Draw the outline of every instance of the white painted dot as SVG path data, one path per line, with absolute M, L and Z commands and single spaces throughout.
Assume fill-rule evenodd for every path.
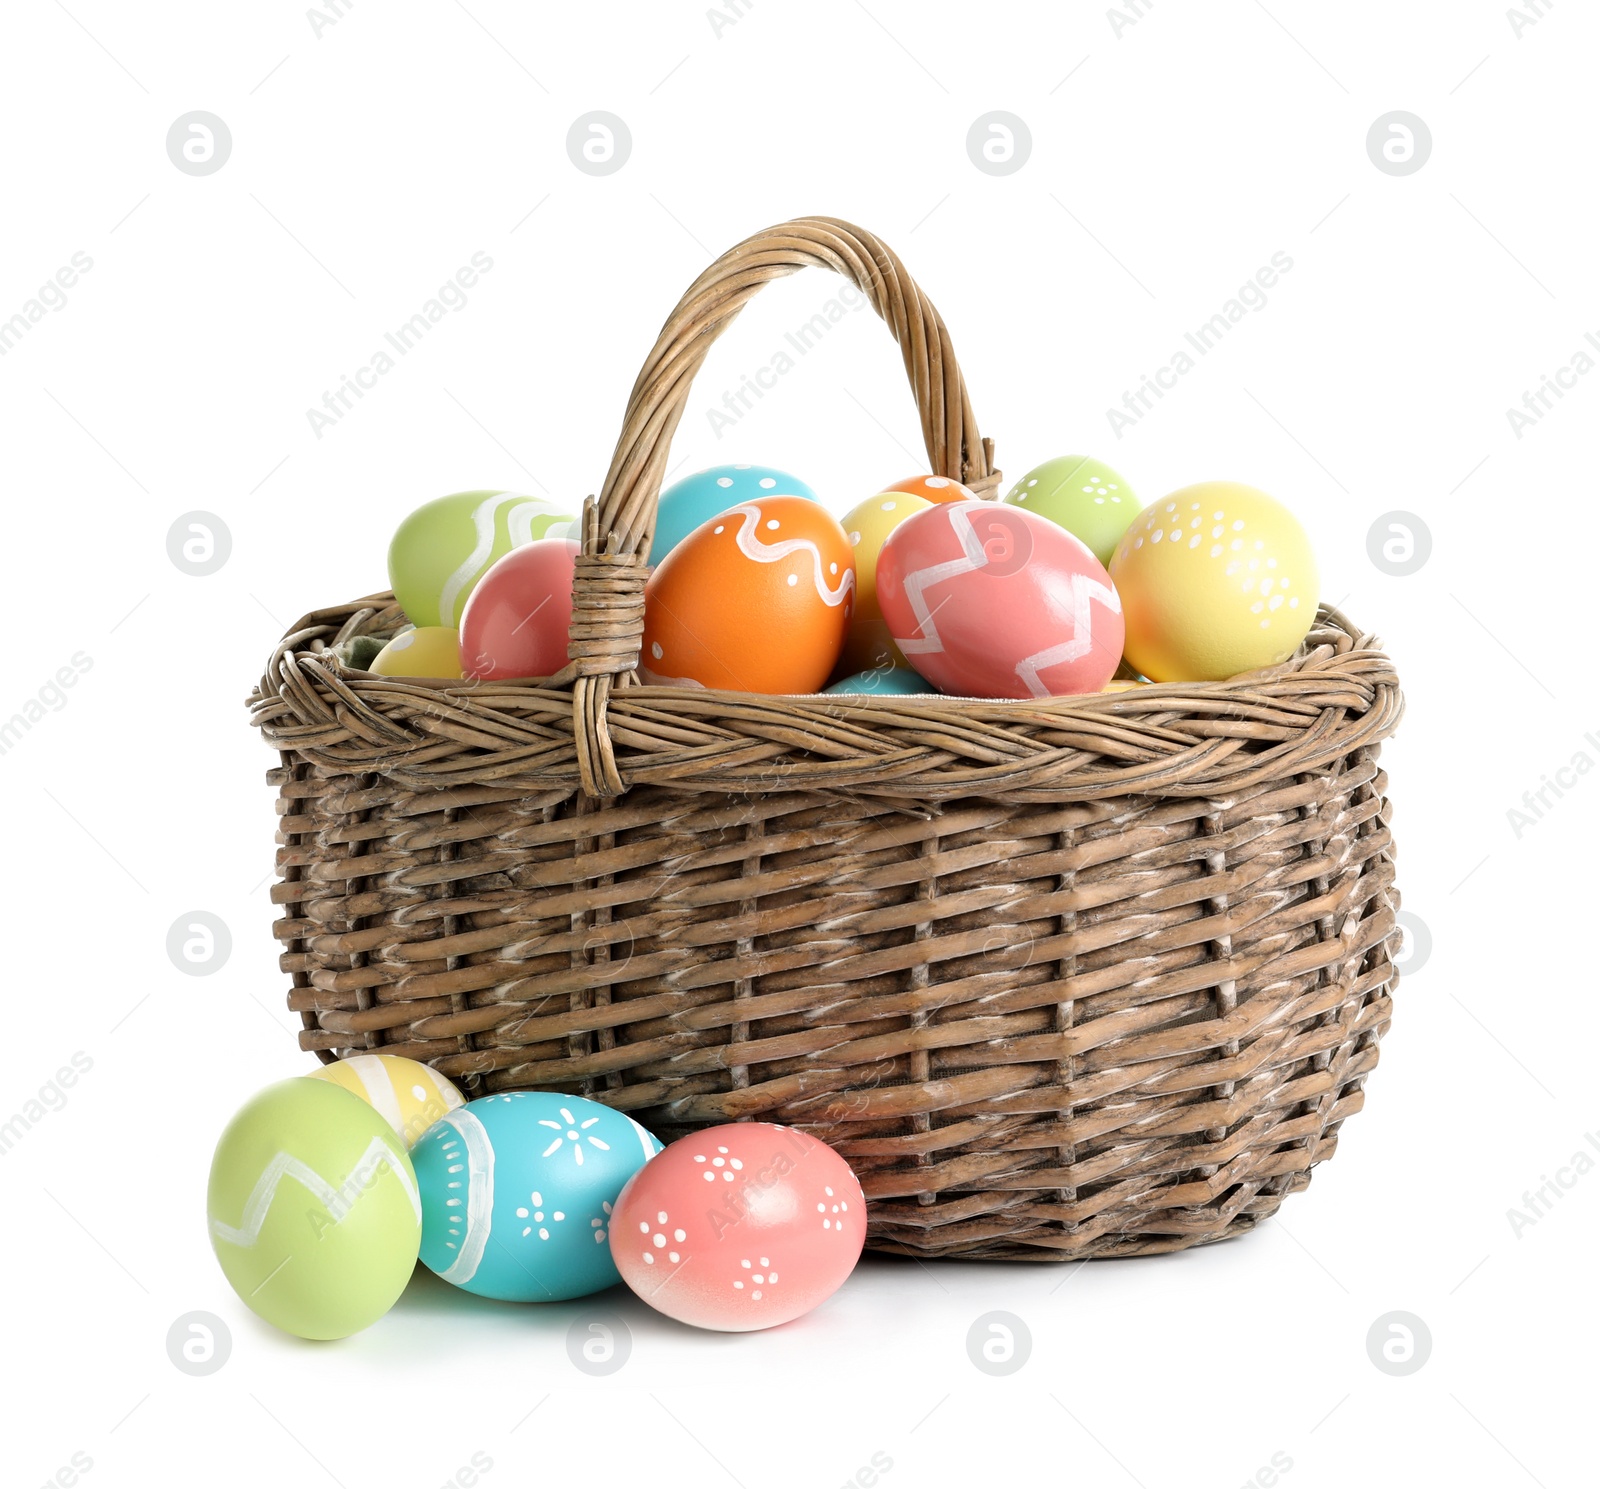
M 1300 600 L 1298 596 L 1292 596 L 1289 601 L 1289 609 L 1299 608 Z
M 657 1247 L 664 1247 L 666 1243 L 666 1239 L 665 1234 L 657 1233 L 651 1237 L 651 1244 Z
M 1218 510 L 1212 514 L 1213 520 L 1219 522 L 1224 519 L 1224 511 Z
M 924 483 L 926 486 L 938 489 L 947 486 L 951 484 L 950 479 L 940 476 L 929 476 Z
M 1213 527 L 1211 534 L 1212 538 L 1220 538 L 1224 532 L 1224 528 L 1220 525 Z
M 661 646 L 659 642 L 653 642 L 651 646 L 651 652 L 654 659 L 661 660 L 664 654 Z
M 742 1170 L 743 1165 L 740 1159 L 735 1158 L 730 1160 L 730 1167 L 736 1170 Z
M 794 573 L 790 573 L 787 577 L 787 584 L 791 587 L 798 586 L 798 575 Z
M 411 1089 L 411 1093 L 414 1099 L 424 1102 L 427 1098 L 427 1094 L 423 1087 L 419 1085 L 414 1085 Z
M 1160 542 L 1164 535 L 1162 530 L 1158 529 L 1151 535 L 1151 540 L 1152 544 Z
M 1234 531 L 1242 531 L 1245 526 L 1245 522 L 1241 519 L 1233 520 L 1232 527 Z
M 1174 528 L 1169 535 L 1169 540 L 1173 542 L 1179 542 L 1183 535 L 1180 528 Z
M 645 1251 L 642 1255 L 643 1261 L 648 1265 L 653 1265 L 655 1260 L 654 1254 Z
M 736 1279 L 733 1283 L 734 1288 L 743 1290 L 744 1285 L 743 1281 Z
M 850 546 L 854 547 L 859 545 L 861 541 L 861 535 L 859 531 L 848 533 L 848 539 Z
M 737 470 L 748 470 L 753 467 L 749 464 L 735 464 L 734 468 Z
M 1236 551 L 1242 548 L 1242 539 L 1235 538 L 1230 541 L 1229 548 Z
M 648 1223 L 641 1221 L 639 1226 L 641 1233 L 648 1234 L 650 1229 Z
M 1170 513 L 1176 510 L 1175 504 L 1169 502 L 1166 505 L 1165 510 Z
M 1278 562 L 1276 558 L 1270 557 L 1266 560 L 1268 568 L 1277 568 Z
M 1284 597 L 1280 594 L 1273 594 L 1268 603 L 1268 607 L 1269 611 L 1274 611 L 1282 605 Z
M 726 1160 L 720 1156 L 711 1160 L 714 1167 L 724 1167 Z
M 668 1253 L 669 1262 L 676 1263 L 680 1261 L 680 1254 L 676 1251 L 672 1251 Z
M 1260 593 L 1264 595 L 1269 594 L 1272 588 L 1272 583 L 1270 578 L 1260 580 Z
M 741 1266 L 747 1270 L 751 1268 L 751 1262 L 747 1259 L 741 1259 Z
M 1213 558 L 1221 555 L 1224 551 L 1222 544 L 1214 544 L 1209 551 L 1209 556 Z
M 777 530 L 780 526 L 778 519 L 769 519 L 766 524 L 767 530 Z
M 730 1170 L 726 1170 L 721 1174 L 724 1181 L 732 1182 L 735 1177 L 734 1173 Z
M 719 525 L 714 528 L 714 535 L 719 535 L 726 531 L 725 525 Z
M 765 478 L 761 478 L 758 483 L 761 488 L 770 490 L 776 486 L 776 481 L 772 478 L 769 477 Z
M 682 1244 L 686 1239 L 686 1231 L 681 1228 L 676 1228 L 673 1233 L 674 1240 Z
M 1264 608 L 1263 601 L 1257 600 L 1250 607 L 1252 614 L 1260 614 Z
M 825 1217 L 822 1223 L 825 1229 L 831 1229 L 831 1221 Z
M 836 575 L 838 571 L 838 566 L 836 562 L 830 562 L 829 569 L 830 575 Z
M 732 478 L 724 476 L 718 478 L 716 483 L 719 487 L 724 488 L 731 487 L 733 483 Z
M 1105 498 L 1096 496 L 1094 499 L 1095 504 L 1105 504 Z
M 1198 547 L 1202 540 L 1199 534 L 1195 534 L 1189 539 L 1188 547 L 1192 549 Z
M 753 1289 L 751 1295 L 753 1299 L 758 1300 L 762 1297 L 762 1293 L 760 1289 Z
M 1280 578 L 1279 583 L 1280 588 L 1288 589 L 1290 585 L 1290 580 L 1286 577 Z

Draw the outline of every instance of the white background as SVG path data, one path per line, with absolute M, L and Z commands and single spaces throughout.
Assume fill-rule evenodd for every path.
M 32 1487 L 86 1453 L 85 1484 L 445 1484 L 479 1452 L 494 1460 L 483 1482 L 839 1486 L 884 1453 L 884 1485 L 982 1485 L 1030 1474 L 1090 1485 L 1243 1485 L 1282 1453 L 1289 1486 L 1592 1484 L 1593 1243 L 1600 1177 L 1587 1175 L 1519 1236 L 1507 1213 L 1600 1130 L 1594 1075 L 1593 862 L 1600 775 L 1586 775 L 1519 837 L 1506 813 L 1581 750 L 1600 762 L 1592 613 L 1597 375 L 1517 439 L 1505 412 L 1600 330 L 1594 271 L 1594 9 L 1563 2 L 1519 33 L 1491 0 L 1124 4 L 1120 33 L 1103 6 L 758 0 L 718 33 L 702 4 L 357 3 L 318 35 L 301 5 L 18 0 L 4 8 L 2 321 L 79 251 L 94 267 L 0 362 L 8 614 L 0 654 L 0 717 L 21 709 L 80 651 L 93 665 L 0 760 L 8 854 L 6 1043 L 0 1117 L 19 1111 L 79 1051 L 93 1068 L 3 1156 L 9 1385 L 3 1480 Z M 1177 1256 L 1075 1267 L 866 1263 L 826 1308 L 778 1332 L 741 1338 L 689 1333 L 616 1295 L 634 1350 L 618 1375 L 590 1380 L 567 1361 L 565 1330 L 585 1306 L 497 1308 L 421 1278 L 385 1321 L 340 1345 L 307 1346 L 261 1326 L 228 1291 L 206 1244 L 202 1192 L 212 1142 L 254 1087 L 303 1069 L 271 935 L 272 792 L 242 703 L 274 641 L 299 614 L 381 588 L 390 529 L 423 499 L 481 485 L 580 499 L 600 486 L 629 385 L 671 303 L 714 254 L 761 226 L 809 211 L 847 217 L 884 235 L 942 309 L 1007 478 L 1069 449 L 1108 458 L 1147 500 L 1199 478 L 1241 478 L 1287 500 L 1314 532 L 1327 596 L 1387 642 L 1410 700 L 1401 735 L 1387 749 L 1405 905 L 1431 932 L 1432 956 L 1405 982 L 1367 1103 L 1306 1195 L 1243 1241 Z M 850 317 L 720 441 L 705 414 L 837 288 L 811 272 L 767 291 L 710 357 L 673 454 L 677 468 L 752 458 L 804 475 L 838 512 L 923 463 L 896 350 L 868 311 Z M 1279 250 L 1294 260 L 1268 302 L 1120 439 L 1104 413 Z M 321 439 L 305 413 L 479 249 L 494 261 L 468 301 Z M 193 1379 L 168 1363 L 167 1328 L 196 1308 L 227 1320 L 233 1352 L 220 1372 Z M 168 926 L 203 909 L 232 929 L 232 957 L 211 977 L 182 976 L 164 951 Z M 233 154 L 215 175 L 181 174 L 164 150 L 171 122 L 199 108 L 227 121 Z M 626 119 L 633 153 L 612 176 L 581 174 L 564 146 L 573 119 L 600 108 Z M 967 1329 L 995 1308 L 1022 1318 L 1033 1340 L 1025 1368 L 996 1380 L 968 1362 Z M 1397 1308 L 1426 1320 L 1433 1352 L 1421 1371 L 1395 1379 L 1368 1360 L 1368 1327 Z M 1401 108 L 1428 122 L 1433 154 L 1414 175 L 1385 175 L 1365 151 L 1371 122 Z M 167 529 L 193 509 L 222 517 L 234 547 L 219 573 L 197 579 L 168 560 Z M 1027 122 L 1032 155 L 1013 175 L 983 174 L 964 145 L 974 119 L 1000 108 Z M 1395 509 L 1424 519 L 1434 551 L 1416 574 L 1393 578 L 1368 559 L 1368 528 Z

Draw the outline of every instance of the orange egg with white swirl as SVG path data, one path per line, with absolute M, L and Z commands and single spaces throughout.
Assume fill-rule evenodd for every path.
M 738 505 L 707 520 L 669 552 L 653 572 L 646 586 L 639 673 L 645 683 L 774 694 L 813 693 L 824 687 L 841 651 L 853 610 L 855 577 L 848 537 L 840 523 L 816 502 L 797 496 L 777 495 Z

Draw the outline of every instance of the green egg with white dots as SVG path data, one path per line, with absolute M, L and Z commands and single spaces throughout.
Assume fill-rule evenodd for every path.
M 1108 563 L 1115 547 L 1142 505 L 1124 478 L 1110 466 L 1089 456 L 1069 455 L 1049 460 L 1026 473 L 1005 496 L 1004 503 L 1020 506 L 1057 524 L 1083 542 L 1103 565 Z

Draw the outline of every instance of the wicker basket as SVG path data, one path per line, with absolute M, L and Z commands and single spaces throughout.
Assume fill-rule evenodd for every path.
M 601 496 L 585 502 L 568 669 L 544 683 L 448 684 L 382 678 L 349 665 L 352 639 L 387 636 L 405 620 L 388 593 L 310 614 L 280 642 L 252 699 L 253 721 L 281 753 L 278 924 L 302 1045 L 327 1060 L 376 1047 L 430 1062 L 475 1095 L 508 1088 L 566 1089 L 630 1111 L 667 1140 L 708 1124 L 755 1118 L 799 1125 L 834 1145 L 858 1173 L 870 1203 L 870 1247 L 920 1256 L 1051 1259 L 1164 1252 L 1243 1233 L 1305 1184 L 1355 1110 L 1390 1017 L 1397 900 L 1379 747 L 1403 711 L 1392 662 L 1337 612 L 1324 608 L 1299 654 L 1282 666 L 1224 681 L 1033 701 L 831 695 L 778 697 L 641 686 L 634 673 L 655 501 L 691 380 L 714 340 L 762 284 L 810 265 L 833 269 L 861 288 L 897 338 L 920 411 L 930 466 L 992 499 L 998 483 L 943 322 L 892 252 L 873 235 L 831 218 L 804 218 L 754 235 L 702 273 L 670 317 L 637 381 Z

